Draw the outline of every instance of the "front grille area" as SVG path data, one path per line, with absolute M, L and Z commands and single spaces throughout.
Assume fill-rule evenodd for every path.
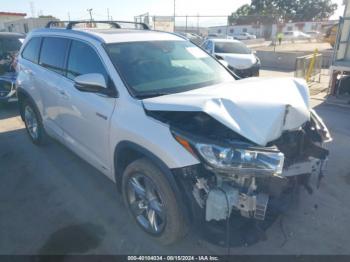
M 235 73 L 237 75 L 242 78 L 246 78 L 250 77 L 259 76 L 259 67 L 255 65 L 253 67 L 246 69 L 237 69 L 230 66 L 229 69 Z

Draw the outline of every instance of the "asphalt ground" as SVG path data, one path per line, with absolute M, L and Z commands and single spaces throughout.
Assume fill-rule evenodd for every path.
M 0 106 L 0 254 L 174 254 L 226 254 L 227 250 L 208 243 L 191 231 L 186 238 L 174 245 L 165 247 L 150 240 L 127 214 L 115 185 L 107 178 L 59 143 L 51 141 L 45 147 L 38 147 L 32 144 L 27 136 L 22 122 L 19 116 L 16 104 Z M 350 210 L 350 163 L 349 159 L 350 139 L 350 109 L 324 104 L 318 101 L 314 105 L 317 112 L 321 115 L 331 131 L 334 141 L 328 145 L 331 152 L 327 177 L 322 181 L 320 189 L 315 189 L 311 196 L 302 188 L 299 198 L 290 210 L 275 222 L 266 232 L 266 239 L 254 245 L 231 248 L 230 254 L 350 254 L 350 228 L 349 224 Z

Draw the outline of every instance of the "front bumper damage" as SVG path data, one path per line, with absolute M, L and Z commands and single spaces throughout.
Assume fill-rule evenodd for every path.
M 264 179 L 248 178 L 240 178 L 240 182 L 236 180 L 234 184 L 228 182 L 224 182 L 219 186 L 207 191 L 207 198 L 205 202 L 205 217 L 206 221 L 218 220 L 216 221 L 227 219 L 231 214 L 234 211 L 238 212 L 242 217 L 251 218 L 258 220 L 264 220 L 267 212 L 270 197 L 278 197 L 290 187 L 297 185 L 302 185 L 306 188 L 308 192 L 313 192 L 309 183 L 311 176 L 316 176 L 318 181 L 324 176 L 327 160 L 321 160 L 312 158 L 308 161 L 294 164 L 285 169 L 282 176 L 275 177 L 275 182 L 279 180 L 276 186 L 280 188 L 270 189 L 271 185 L 264 185 L 268 181 L 256 182 Z M 202 186 L 203 182 L 197 182 L 193 192 L 195 196 L 199 190 L 206 188 Z M 245 185 L 248 185 L 247 190 L 244 190 Z M 276 195 L 276 190 L 280 192 Z M 198 199 L 198 196 L 194 197 Z
M 304 187 L 308 193 L 312 193 L 314 187 L 319 187 L 321 179 L 325 176 L 329 152 L 324 145 L 332 139 L 325 125 L 316 113 L 312 112 L 310 121 L 298 129 L 285 132 L 278 140 L 270 142 L 267 146 L 275 146 L 284 154 L 285 158 L 283 169 L 280 174 L 269 175 L 243 174 L 216 169 L 204 163 L 194 166 L 174 170 L 178 183 L 185 194 L 185 200 L 188 205 L 192 220 L 201 233 L 209 231 L 208 227 L 220 224 L 224 236 L 228 230 L 225 221 L 232 220 L 232 217 L 244 219 L 251 222 L 268 224 L 272 221 L 268 214 L 272 214 L 275 218 L 280 214 L 288 210 L 294 197 L 300 186 Z M 231 225 L 236 222 L 230 221 Z M 210 241 L 212 236 L 208 237 Z
M 193 166 L 180 169 L 174 170 L 178 184 L 184 193 L 183 197 L 187 207 L 191 223 L 195 231 L 200 237 L 213 244 L 221 246 L 237 246 L 252 245 L 262 240 L 266 239 L 265 231 L 282 215 L 293 208 L 299 193 L 299 188 L 305 188 L 310 194 L 317 185 L 310 183 L 318 181 L 324 176 L 327 160 L 313 159 L 309 161 L 294 164 L 285 169 L 282 176 L 264 177 L 259 178 L 249 177 L 244 178 L 232 176 L 232 180 L 224 179 L 219 174 L 219 181 L 216 180 L 217 176 L 201 165 Z

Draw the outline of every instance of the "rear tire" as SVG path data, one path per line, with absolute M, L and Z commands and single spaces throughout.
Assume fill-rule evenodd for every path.
M 29 99 L 24 99 L 20 104 L 21 107 L 21 111 L 25 125 L 27 133 L 32 142 L 36 145 L 41 145 L 45 144 L 46 140 L 46 134 L 43 126 L 41 117 L 38 111 L 31 101 L 27 100 Z
M 135 161 L 128 165 L 123 174 L 122 187 L 122 191 L 125 204 L 130 214 L 135 220 L 138 225 L 153 239 L 163 245 L 168 245 L 174 243 L 185 235 L 186 231 L 186 225 L 183 214 L 178 204 L 174 193 L 168 181 L 163 173 L 152 163 L 146 157 Z M 152 211 L 154 205 L 156 210 Z M 152 204 L 153 201 L 158 204 Z M 150 213 L 154 215 L 149 216 Z

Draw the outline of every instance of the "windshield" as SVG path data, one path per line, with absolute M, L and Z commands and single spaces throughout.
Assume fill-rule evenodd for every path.
M 155 41 L 151 42 L 132 42 L 111 44 L 107 45 L 107 50 L 113 63 L 117 69 L 133 95 L 139 98 L 149 97 L 181 92 L 219 83 L 234 80 L 233 76 L 226 71 L 223 66 L 201 49 L 187 41 Z
M 215 53 L 224 53 L 243 54 L 251 54 L 251 50 L 242 43 L 238 42 L 215 42 Z

